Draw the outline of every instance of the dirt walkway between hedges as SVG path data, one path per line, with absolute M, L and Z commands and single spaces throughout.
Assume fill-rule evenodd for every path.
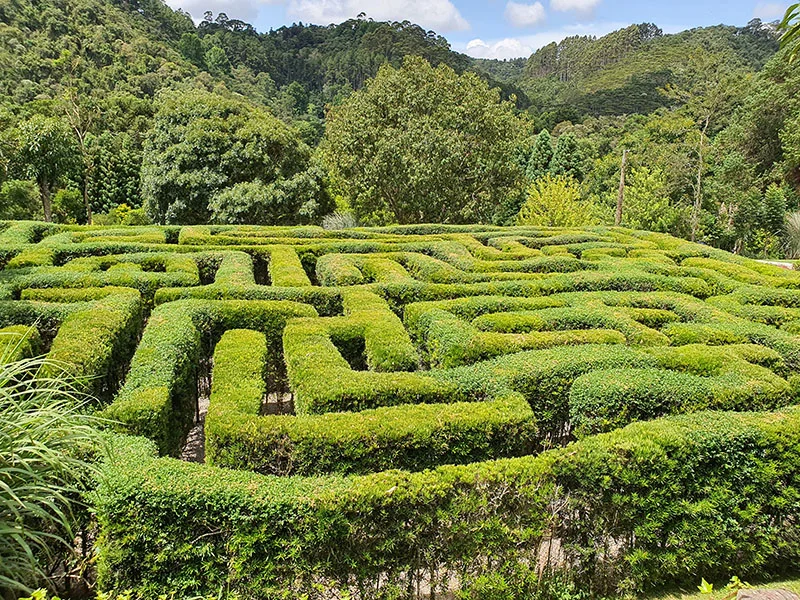
M 210 402 L 210 386 L 200 386 L 205 388 L 199 395 L 197 406 L 197 413 L 195 417 L 195 423 L 189 432 L 180 457 L 183 461 L 205 463 L 205 421 Z M 261 414 L 269 414 L 273 415 L 284 414 L 294 414 L 293 396 L 290 392 L 274 393 L 268 394 L 263 403 Z
M 189 433 L 181 454 L 181 459 L 185 461 L 203 463 L 205 462 L 205 433 L 204 428 L 206 415 L 208 411 L 209 403 L 210 398 L 208 394 L 203 394 L 198 399 L 198 412 L 195 418 L 195 423 Z

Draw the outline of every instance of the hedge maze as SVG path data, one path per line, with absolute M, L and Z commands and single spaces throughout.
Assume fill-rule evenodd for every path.
M 97 399 L 96 411 L 107 421 L 112 454 L 94 497 L 99 524 L 97 544 L 100 586 L 155 597 L 164 590 L 238 598 L 428 598 L 460 589 L 471 598 L 535 597 L 550 578 L 565 578 L 595 595 L 632 592 L 669 584 L 695 584 L 700 577 L 767 576 L 791 570 L 800 560 L 800 413 L 794 407 L 800 388 L 800 274 L 659 234 L 614 228 L 567 230 L 434 225 L 328 231 L 314 227 L 149 227 L 110 229 L 12 222 L 0 231 L 0 321 L 4 358 L 44 352 L 71 370 Z M 204 464 L 178 458 L 206 400 Z

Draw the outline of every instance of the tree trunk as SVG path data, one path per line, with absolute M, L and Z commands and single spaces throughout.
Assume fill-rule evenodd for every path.
M 702 205 L 702 174 L 704 162 L 703 158 L 704 142 L 705 135 L 709 125 L 710 115 L 706 115 L 705 122 L 700 135 L 698 146 L 698 166 L 696 183 L 695 188 L 695 196 L 691 216 L 691 241 L 695 243 L 699 226 L 699 218 Z
M 627 150 L 623 149 L 621 164 L 620 180 L 618 192 L 615 220 L 615 225 L 619 226 L 622 220 L 624 196 L 626 162 Z
M 86 212 L 87 220 L 87 225 L 92 225 L 92 213 L 91 206 L 89 201 L 88 192 L 88 172 L 86 172 L 84 176 L 83 189 L 83 198 Z
M 46 222 L 52 222 L 51 198 L 50 193 L 50 188 L 49 183 L 45 179 L 39 182 L 41 196 L 44 212 L 44 217 Z

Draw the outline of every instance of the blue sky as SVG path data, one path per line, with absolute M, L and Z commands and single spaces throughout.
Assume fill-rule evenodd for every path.
M 755 16 L 765 21 L 779 20 L 788 2 L 780 0 L 671 0 L 665 2 L 627 0 L 166 0 L 171 6 L 185 9 L 196 19 L 201 18 L 204 11 L 225 12 L 232 18 L 238 18 L 250 22 L 261 32 L 295 22 L 325 24 L 339 22 L 363 12 L 376 20 L 410 20 L 445 36 L 455 50 L 479 57 L 504 58 L 527 56 L 537 48 L 570 35 L 602 35 L 632 23 L 653 22 L 669 33 L 693 27 L 720 24 L 744 25 Z

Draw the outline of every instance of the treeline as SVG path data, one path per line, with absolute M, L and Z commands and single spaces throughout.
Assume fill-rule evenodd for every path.
M 319 223 L 327 216 L 329 226 L 421 221 L 562 224 L 613 223 L 623 150 L 626 154 L 623 224 L 662 231 L 750 254 L 776 256 L 783 253 L 785 216 L 798 207 L 800 183 L 800 78 L 778 47 L 775 27 L 755 21 L 742 28 L 720 26 L 666 35 L 653 24 L 633 25 L 602 38 L 574 37 L 538 50 L 526 61 L 478 61 L 452 51 L 444 38 L 410 23 L 374 22 L 362 16 L 331 27 L 296 25 L 260 34 L 249 24 L 210 13 L 196 26 L 187 14 L 171 10 L 159 0 L 132 2 L 73 0 L 36 4 L 21 0 L 0 7 L 0 218 L 45 218 L 64 222 L 129 223 Z

